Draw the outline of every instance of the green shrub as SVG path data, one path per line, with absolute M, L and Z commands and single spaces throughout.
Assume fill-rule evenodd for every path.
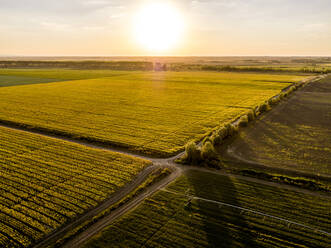
M 218 137 L 216 133 L 213 133 L 211 137 L 210 135 L 210 140 L 213 145 L 217 145 L 219 141 L 218 142 Z
M 253 121 L 255 118 L 255 112 L 252 110 L 250 110 L 247 114 L 248 121 Z
M 262 113 L 266 112 L 270 110 L 270 107 L 268 103 L 266 102 L 265 102 L 259 106 L 259 112 Z
M 232 133 L 231 137 L 232 136 L 238 133 L 239 131 L 239 126 L 235 124 L 231 124 Z
M 209 161 L 218 160 L 218 156 L 216 152 L 212 143 L 210 142 L 206 142 L 202 147 L 201 151 L 201 155 L 202 159 Z
M 256 119 L 261 113 L 259 111 L 259 106 L 258 106 L 254 109 L 254 114 Z
M 209 142 L 213 143 L 212 138 L 209 136 L 208 136 L 204 138 L 202 142 L 202 144 L 207 143 L 205 142 Z
M 217 130 L 217 134 L 220 138 L 221 139 L 223 140 L 224 139 L 228 136 L 229 132 L 228 134 L 228 128 L 223 126 Z
M 239 122 L 239 127 L 244 127 L 248 125 L 248 117 L 249 116 L 245 115 L 240 118 L 238 124 Z
M 297 90 L 297 87 L 294 85 L 290 87 L 289 92 L 291 93 Z
M 185 147 L 186 154 L 185 159 L 188 163 L 194 164 L 198 164 L 201 160 L 201 152 L 199 148 L 194 141 L 190 141 Z M 211 142 L 206 142 L 209 143 Z
M 235 133 L 235 129 L 233 125 L 232 124 L 228 124 L 224 127 L 227 129 L 227 135 L 228 133 L 227 137 L 230 136 L 230 137 L 234 135 Z
M 271 106 L 275 106 L 276 105 L 280 102 L 281 98 L 279 94 L 278 96 L 276 96 L 268 100 L 268 104 Z
M 214 145 L 218 145 L 222 144 L 223 140 L 236 134 L 239 130 L 238 126 L 233 124 L 228 124 L 226 125 L 221 127 L 217 129 L 214 133 L 209 139 L 205 139 L 203 143 L 210 142 Z M 245 116 L 246 119 L 249 117 Z M 253 111 L 252 112 L 253 114 Z

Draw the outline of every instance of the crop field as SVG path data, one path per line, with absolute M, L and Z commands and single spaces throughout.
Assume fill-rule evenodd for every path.
M 331 178 L 331 144 L 330 140 L 331 132 L 330 126 L 331 120 L 331 76 L 320 81 L 312 83 L 303 88 L 287 101 L 262 119 L 253 126 L 243 131 L 237 139 L 230 146 L 232 153 L 251 161 L 260 163 L 270 168 L 277 168 L 299 172 L 311 175 L 320 175 Z
M 109 226 L 85 244 L 86 248 L 97 247 L 328 247 L 331 241 L 330 235 L 320 231 L 330 232 L 331 224 L 330 217 L 331 202 L 322 196 L 308 194 L 226 176 L 191 170 L 170 185 L 164 190 L 145 200 L 143 204 L 114 223 Z M 301 226 L 278 219 L 276 216 L 306 226 Z M 229 204 L 243 209 L 236 208 L 225 204 Z M 253 210 L 259 213 L 254 213 L 247 210 Z
M 1 69 L 0 72 L 0 87 L 4 87 L 20 85 L 35 84 L 55 82 L 68 81 L 74 80 L 96 78 L 109 77 L 129 74 L 132 73 L 128 71 L 124 72 L 117 71 L 95 70 L 69 70 L 59 69 L 57 70 L 53 69 L 49 70 L 45 69 Z
M 202 138 L 218 125 L 227 123 L 276 94 L 291 83 L 307 78 L 306 76 L 268 74 L 197 72 L 120 72 L 53 70 L 1 70 L 0 75 L 5 76 L 45 78 L 57 78 L 61 80 L 76 79 L 71 81 L 42 84 L 24 85 L 13 87 L 1 87 L 0 92 L 0 122 L 24 125 L 71 137 L 93 141 L 97 141 L 109 145 L 121 146 L 139 152 L 160 156 L 170 156 L 180 151 L 189 140 L 198 140 Z
M 104 200 L 121 187 L 133 180 L 135 176 L 147 166 L 150 162 L 120 154 L 88 148 L 67 142 L 28 133 L 0 127 L 0 247 L 27 247 L 84 212 L 94 207 Z

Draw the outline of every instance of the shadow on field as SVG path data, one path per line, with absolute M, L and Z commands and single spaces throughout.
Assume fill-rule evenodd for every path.
M 201 217 L 203 221 L 203 229 L 206 233 L 208 241 L 208 247 L 218 248 L 223 247 L 229 248 L 230 247 L 238 247 L 242 246 L 247 247 L 257 247 L 255 240 L 256 237 L 250 231 L 250 229 L 244 217 L 240 214 L 240 210 L 226 206 L 221 206 L 215 203 L 201 200 L 197 200 L 198 209 L 198 213 Z M 231 179 L 226 176 L 217 176 L 207 173 L 202 173 L 195 177 L 188 177 L 193 191 L 194 189 L 195 196 L 230 204 L 235 205 L 240 207 L 240 204 L 237 198 L 237 191 Z M 223 182 L 220 184 L 219 180 Z

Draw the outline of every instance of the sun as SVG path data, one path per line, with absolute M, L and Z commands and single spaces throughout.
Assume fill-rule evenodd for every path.
M 174 6 L 169 3 L 164 3 L 161 2 L 157 3 L 153 3 L 147 4 L 140 9 L 137 13 L 134 19 L 134 26 L 135 36 L 138 42 L 144 47 L 149 50 L 154 51 L 164 51 L 168 50 L 174 46 L 179 42 L 181 36 L 183 31 L 184 22 L 182 17 L 179 11 Z

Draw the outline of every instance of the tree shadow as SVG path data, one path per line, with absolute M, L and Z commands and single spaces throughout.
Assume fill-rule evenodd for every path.
M 256 236 L 250 230 L 250 228 L 246 221 L 245 217 L 241 214 L 241 210 L 222 205 L 212 202 L 197 199 L 193 201 L 198 206 L 198 213 L 202 218 L 203 224 L 203 229 L 207 235 L 208 245 L 207 247 L 224 247 L 228 248 L 233 247 L 259 247 L 255 242 Z M 192 188 L 190 194 L 194 194 L 195 196 L 220 202 L 231 204 L 240 207 L 240 203 L 237 197 L 237 190 L 231 179 L 227 176 L 219 175 L 215 175 L 207 172 L 189 171 L 188 179 Z M 222 180 L 221 184 L 219 180 Z

